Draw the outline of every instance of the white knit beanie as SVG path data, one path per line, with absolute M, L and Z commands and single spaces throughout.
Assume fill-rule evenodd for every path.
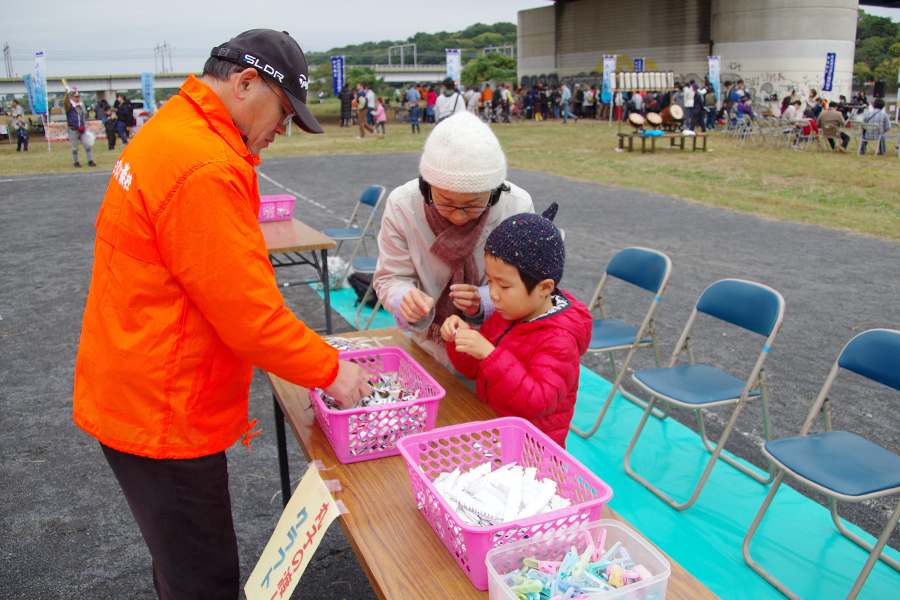
M 504 182 L 507 172 L 505 156 L 498 140 L 488 125 L 471 113 L 464 111 L 455 114 L 439 123 L 433 130 L 426 141 L 420 163 L 420 173 L 426 182 L 437 188 L 458 193 L 480 193 L 495 189 Z

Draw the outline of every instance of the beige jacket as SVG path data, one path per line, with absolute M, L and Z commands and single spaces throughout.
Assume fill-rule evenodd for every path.
M 385 309 L 392 313 L 399 328 L 408 331 L 419 346 L 454 372 L 445 348 L 426 338 L 425 331 L 434 317 L 427 317 L 411 326 L 398 314 L 402 296 L 413 286 L 436 300 L 450 277 L 451 269 L 445 262 L 431 254 L 429 250 L 435 239 L 426 221 L 424 199 L 418 189 L 418 178 L 392 191 L 387 200 L 378 238 L 379 255 L 374 281 L 374 288 Z M 481 276 L 479 285 L 486 286 L 484 248 L 488 234 L 508 217 L 517 214 L 535 212 L 530 195 L 519 187 L 507 182 L 512 190 L 502 194 L 497 204 L 491 208 L 486 225 L 476 247 L 475 260 Z M 482 292 L 483 306 L 489 302 L 486 290 Z M 486 306 L 486 317 L 492 310 L 493 306 Z

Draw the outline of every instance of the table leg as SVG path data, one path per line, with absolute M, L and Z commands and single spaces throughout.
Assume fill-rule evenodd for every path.
M 273 398 L 275 422 L 276 438 L 279 468 L 283 500 L 283 504 L 286 508 L 291 496 L 291 492 L 289 466 L 286 444 L 285 417 L 273 393 Z
M 332 325 L 330 301 L 330 288 L 328 279 L 327 249 L 321 249 L 322 265 L 321 277 L 323 285 L 326 323 L 326 335 L 332 335 Z
M 619 149 L 624 150 L 624 136 L 623 138 L 620 134 L 618 137 L 619 145 Z
M 703 152 L 706 152 L 707 150 L 707 140 L 708 136 L 704 136 L 703 139 Z
M 629 136 L 629 153 L 633 152 L 633 142 L 634 138 L 633 136 Z
M 683 151 L 685 147 L 685 137 L 683 134 L 681 138 L 680 150 Z

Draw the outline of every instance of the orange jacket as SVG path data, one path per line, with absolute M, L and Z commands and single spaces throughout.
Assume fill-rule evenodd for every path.
M 106 445 L 124 452 L 156 458 L 193 458 L 225 450 L 248 430 L 248 392 L 254 365 L 304 387 L 330 386 L 338 373 L 337 352 L 303 324 L 283 305 L 258 222 L 259 198 L 253 160 L 222 102 L 209 87 L 190 75 L 179 92 L 136 134 L 117 162 L 96 222 L 95 258 L 75 371 L 74 418 L 77 425 Z

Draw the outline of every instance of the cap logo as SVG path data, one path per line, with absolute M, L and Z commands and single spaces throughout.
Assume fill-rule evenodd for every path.
M 221 56 L 227 56 L 229 51 L 227 48 L 220 48 L 218 52 L 218 55 Z
M 308 89 L 308 82 L 305 74 L 301 74 L 299 77 L 299 81 L 300 85 L 303 89 Z
M 275 79 L 277 79 L 279 83 L 283 83 L 283 74 L 268 64 L 261 63 L 258 58 L 245 53 L 243 61 L 250 64 L 266 73 Z

